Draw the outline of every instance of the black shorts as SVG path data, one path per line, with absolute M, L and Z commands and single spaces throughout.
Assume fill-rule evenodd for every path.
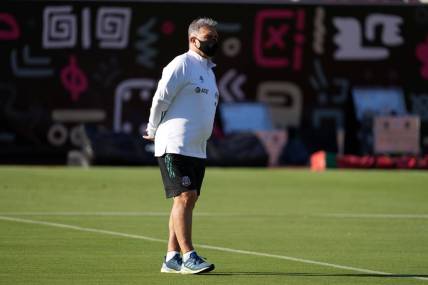
M 167 153 L 162 156 L 157 158 L 161 173 L 166 195 L 167 198 L 178 196 L 183 192 L 196 190 L 199 197 L 205 171 L 205 159 L 204 159 L 176 154 Z

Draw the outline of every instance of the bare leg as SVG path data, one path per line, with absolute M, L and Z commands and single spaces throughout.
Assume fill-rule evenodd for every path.
M 180 247 L 178 243 L 174 229 L 173 218 L 172 213 L 172 209 L 169 221 L 169 233 L 168 248 L 168 252 L 171 251 L 175 251 L 180 252 Z
M 174 201 L 173 206 L 171 213 L 174 231 L 177 240 L 180 248 L 183 253 L 189 252 L 194 249 L 192 242 L 192 217 L 193 211 L 197 198 L 197 192 L 195 191 L 182 192 L 179 196 L 174 197 Z

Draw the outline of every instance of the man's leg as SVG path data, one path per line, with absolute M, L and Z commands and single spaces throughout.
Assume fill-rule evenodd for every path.
M 177 240 L 183 253 L 183 261 L 181 269 L 181 274 L 194 274 L 208 272 L 214 269 L 214 264 L 209 263 L 199 256 L 194 250 L 192 242 L 192 216 L 194 207 L 198 197 L 197 191 L 189 191 L 181 193 L 179 196 L 174 197 L 174 202 L 172 211 L 173 223 L 174 228 Z
M 194 250 L 192 242 L 192 220 L 193 210 L 198 197 L 197 195 L 197 191 L 188 191 L 182 193 L 174 198 L 171 214 L 173 227 L 176 239 L 181 250 L 184 253 Z M 171 238 L 171 232 L 170 234 L 170 240 Z
M 161 269 L 161 272 L 168 273 L 180 273 L 181 270 L 182 260 L 179 254 L 182 248 L 179 242 L 175 224 L 178 224 L 179 233 L 185 237 L 179 240 L 184 240 L 187 246 L 183 253 L 187 252 L 189 247 L 193 249 L 191 238 L 191 234 L 192 212 L 195 202 L 192 195 L 182 193 L 174 199 L 169 221 L 169 230 L 168 251 Z M 177 223 L 173 220 L 179 221 Z
M 181 271 L 182 263 L 182 259 L 180 255 L 180 249 L 175 233 L 173 223 L 172 213 L 171 213 L 169 221 L 169 233 L 168 250 L 161 268 L 161 272 L 166 273 L 180 273 Z
M 171 212 L 169 222 L 169 235 L 168 248 L 168 252 L 173 252 L 173 251 L 177 252 L 181 252 L 180 247 L 175 233 L 173 220 L 172 209 Z

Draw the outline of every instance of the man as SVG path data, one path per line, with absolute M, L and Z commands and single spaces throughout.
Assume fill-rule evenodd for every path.
M 143 138 L 155 141 L 155 155 L 158 159 L 167 199 L 173 197 L 173 204 L 169 221 L 169 234 L 168 251 L 160 272 L 169 273 L 193 274 L 208 272 L 214 270 L 214 265 L 201 258 L 196 252 L 192 243 L 192 217 L 193 209 L 200 193 L 205 171 L 206 149 L 206 143 L 212 131 L 216 107 L 219 99 L 215 76 L 212 69 L 215 65 L 211 60 L 217 48 L 218 35 L 216 29 L 216 22 L 208 18 L 200 18 L 193 21 L 189 26 L 188 33 L 189 51 L 176 57 L 163 70 L 156 93 L 153 98 L 147 130 L 147 135 Z M 180 252 L 184 253 L 182 258 Z

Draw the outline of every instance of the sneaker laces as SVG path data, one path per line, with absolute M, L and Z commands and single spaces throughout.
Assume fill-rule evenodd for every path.
M 195 263 L 198 264 L 200 264 L 206 262 L 206 258 L 204 257 L 202 257 L 198 255 L 196 255 L 195 259 Z

